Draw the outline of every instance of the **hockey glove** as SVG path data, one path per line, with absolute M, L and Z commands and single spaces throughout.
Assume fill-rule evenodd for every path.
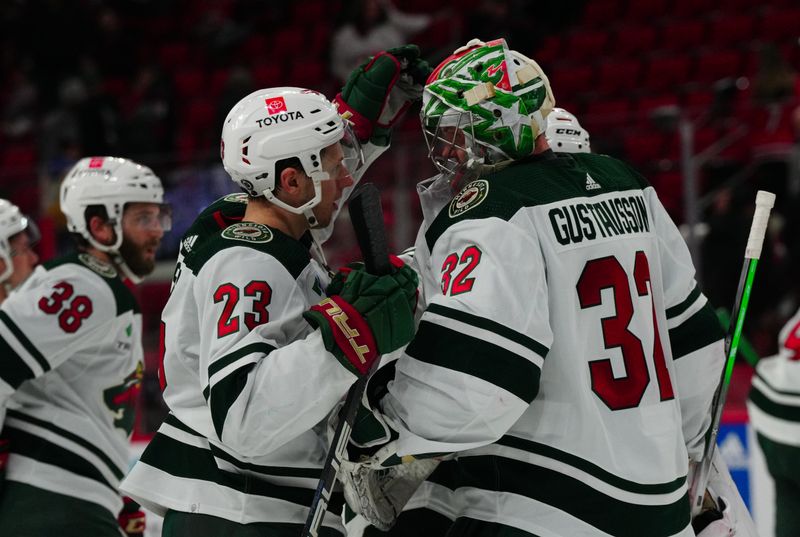
M 371 524 L 383 531 L 387 531 L 393 526 L 402 510 L 422 482 L 436 469 L 439 461 L 433 459 L 415 460 L 387 468 L 375 469 L 344 461 L 342 463 L 339 474 L 342 482 L 346 502 L 353 511 L 361 515 Z
M 326 289 L 326 293 L 328 296 L 339 295 L 348 276 L 353 270 L 364 270 L 364 262 L 351 262 L 344 267 L 340 268 L 334 275 Z
M 724 497 L 718 496 L 716 502 L 710 498 L 711 491 L 709 490 L 704 501 L 704 507 L 708 507 L 692 520 L 692 526 L 698 537 L 731 537 L 736 535 L 736 524 L 730 504 Z
M 145 530 L 145 515 L 138 504 L 132 499 L 128 497 L 123 497 L 124 505 L 118 516 L 118 522 L 124 533 L 129 537 L 143 537 Z
M 379 355 L 396 349 L 409 342 L 414 333 L 413 310 L 415 303 L 409 300 L 409 296 L 416 296 L 417 275 L 410 267 L 402 266 L 390 274 L 381 276 L 370 274 L 363 270 L 354 270 L 347 275 L 339 295 L 330 296 L 303 314 L 307 321 L 321 331 L 326 348 L 332 352 L 342 364 L 358 375 L 366 374 Z
M 327 296 L 340 295 L 349 274 L 354 271 L 365 270 L 364 262 L 351 262 L 344 267 L 340 268 L 338 272 L 334 275 L 326 290 Z M 405 261 L 392 253 L 389 257 L 392 265 L 398 269 L 406 265 Z M 408 299 L 413 302 L 412 311 L 416 312 L 417 303 L 419 294 L 419 290 L 415 288 L 413 296 L 408 295 Z M 410 290 L 407 285 L 403 285 L 404 289 Z
M 372 57 L 351 72 L 342 90 L 334 99 L 342 116 L 353 123 L 356 135 L 362 142 L 369 141 L 376 145 L 386 146 L 390 143 L 391 128 L 414 101 L 421 99 L 423 88 L 431 69 L 425 60 L 420 59 L 419 47 L 410 44 L 381 52 Z

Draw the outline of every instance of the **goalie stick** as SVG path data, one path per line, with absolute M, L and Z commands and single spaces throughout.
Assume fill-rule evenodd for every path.
M 344 403 L 338 414 L 338 421 L 314 496 L 301 537 L 317 537 L 329 500 L 337 479 L 337 474 L 347 446 L 359 405 L 367 385 L 367 381 L 381 361 L 376 360 L 368 374 L 361 377 L 351 386 Z M 349 213 L 359 247 L 361 251 L 367 272 L 380 275 L 391 273 L 392 267 L 390 262 L 379 191 L 374 184 L 366 183 L 359 186 L 351 196 L 349 203 Z
M 770 212 L 775 200 L 775 194 L 759 190 L 756 197 L 756 206 L 745 252 L 745 256 L 734 305 L 733 311 L 725 338 L 725 346 L 726 362 L 721 375 L 720 381 L 714 394 L 711 407 L 712 421 L 708 430 L 703 455 L 696 467 L 690 489 L 691 513 L 693 517 L 699 514 L 702 509 L 723 409 L 729 386 L 732 372 L 755 274 L 762 247 Z

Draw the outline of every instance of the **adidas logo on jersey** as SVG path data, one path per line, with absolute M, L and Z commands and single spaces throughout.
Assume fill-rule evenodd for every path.
M 598 183 L 587 173 L 585 186 L 586 190 L 591 190 L 600 189 L 601 185 Z
M 198 236 L 197 235 L 193 235 L 186 238 L 183 243 L 183 247 L 186 251 L 187 253 L 191 251 L 194 245 L 198 238 Z

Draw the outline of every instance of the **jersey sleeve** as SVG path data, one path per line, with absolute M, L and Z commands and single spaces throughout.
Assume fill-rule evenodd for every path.
M 425 282 L 428 304 L 414 338 L 397 364 L 396 377 L 382 403 L 383 410 L 399 432 L 398 455 L 455 452 L 489 444 L 499 439 L 519 418 L 538 393 L 541 368 L 552 341 L 548 320 L 548 302 L 543 260 L 538 240 L 506 221 L 491 218 L 458 223 L 439 238 L 431 254 L 431 272 L 441 280 L 429 279 Z M 518 294 L 523 287 L 528 294 L 521 300 Z
M 97 276 L 85 269 L 72 270 L 69 264 L 50 271 L 40 270 L 31 277 L 35 280 L 9 296 L 0 309 L 0 369 L 0 406 L 4 405 L 7 400 L 24 381 L 39 377 L 56 368 L 70 358 L 78 349 L 90 347 L 114 335 L 109 333 L 107 325 L 117 317 L 116 301 L 109 287 Z
M 655 229 L 658 236 L 667 323 L 681 413 L 684 438 L 691 458 L 702 455 L 704 436 L 711 419 L 710 409 L 713 395 L 720 378 L 724 359 L 723 331 L 713 309 L 695 281 L 695 271 L 688 248 L 679 231 L 664 209 L 651 187 L 645 190 L 654 220 Z
M 243 455 L 263 455 L 310 430 L 328 415 L 356 378 L 325 349 L 320 332 L 311 328 L 301 315 L 308 307 L 304 292 L 289 272 L 273 257 L 251 249 L 237 248 L 239 254 L 232 260 L 223 255 L 212 258 L 199 274 L 194 291 L 201 325 L 200 358 L 201 389 L 210 413 L 213 430 L 203 432 L 210 438 L 216 438 Z

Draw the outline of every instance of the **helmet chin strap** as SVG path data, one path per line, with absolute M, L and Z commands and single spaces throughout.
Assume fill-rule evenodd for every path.
M 133 272 L 125 261 L 121 254 L 120 255 L 118 252 L 112 255 L 112 261 L 117 268 L 134 284 L 138 284 L 142 282 L 143 278 L 137 275 Z
M 105 245 L 98 242 L 89 232 L 84 236 L 92 247 L 109 255 L 114 266 L 118 268 L 121 273 L 135 284 L 141 283 L 143 278 L 135 274 L 130 268 L 119 251 L 122 244 L 123 238 L 122 230 L 118 228 L 117 224 L 114 224 L 114 230 L 116 239 L 114 245 Z

